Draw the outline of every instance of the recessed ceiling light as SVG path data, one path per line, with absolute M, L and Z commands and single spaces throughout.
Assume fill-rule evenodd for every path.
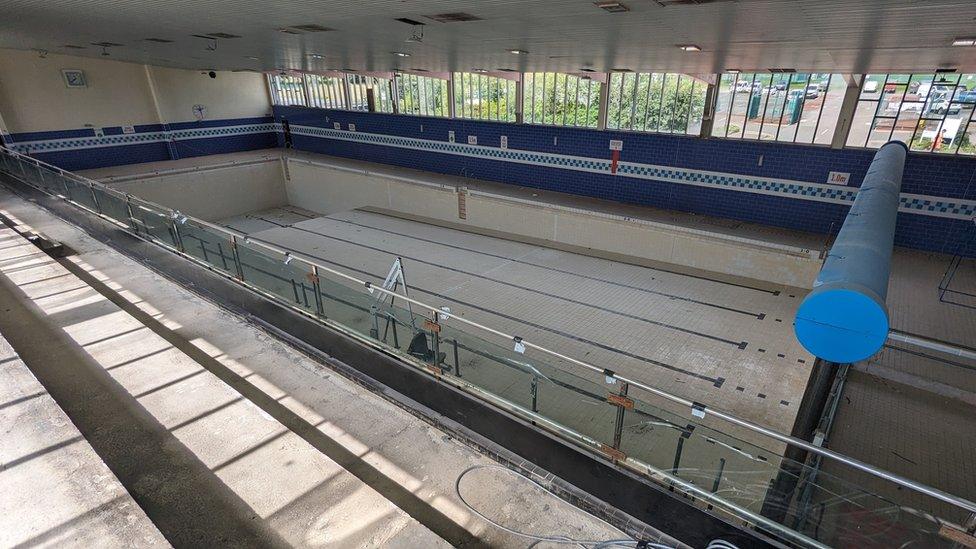
M 686 44 L 682 45 L 678 45 L 677 47 L 682 50 L 688 52 L 698 52 L 702 51 L 700 47 L 696 45 L 692 44 Z
M 471 71 L 475 73 L 485 73 L 490 72 L 486 69 L 482 68 L 472 68 Z
M 259 58 L 255 56 L 244 56 L 245 59 L 253 60 L 255 61 L 259 60 Z
M 315 53 L 310 53 L 306 56 L 316 59 L 323 59 L 325 56 L 321 54 Z
M 725 72 L 729 74 L 738 74 L 742 71 L 739 69 L 726 69 Z
M 401 52 L 395 51 L 390 53 L 392 54 L 399 57 L 409 57 L 412 55 L 410 54 L 405 52 Z
M 528 51 L 519 49 L 511 49 L 506 51 L 510 52 L 509 53 L 517 55 L 525 55 L 529 53 Z
M 972 37 L 965 37 L 961 38 L 955 38 L 952 43 L 953 46 L 972 46 L 976 45 L 976 38 Z

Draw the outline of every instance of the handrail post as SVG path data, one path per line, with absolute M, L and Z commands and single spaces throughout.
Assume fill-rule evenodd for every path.
M 96 210 L 99 214 L 103 214 L 95 189 L 94 184 L 89 180 L 88 184 Z
M 318 267 L 312 263 L 311 268 L 311 278 L 314 294 L 316 309 L 316 311 L 319 316 L 325 316 L 324 306 L 321 294 L 321 288 Z
M 241 263 L 239 256 L 237 238 L 236 236 L 232 234 L 230 240 L 231 241 L 232 253 L 238 277 L 238 279 L 242 281 L 244 280 L 244 276 Z
M 625 412 L 627 408 L 626 405 L 626 401 L 616 404 L 617 408 L 615 422 L 613 440 L 613 447 L 618 450 L 620 449 Z M 622 382 L 618 395 L 624 399 L 630 400 L 631 406 L 633 405 L 633 401 L 627 398 L 629 388 L 629 384 L 625 382 Z

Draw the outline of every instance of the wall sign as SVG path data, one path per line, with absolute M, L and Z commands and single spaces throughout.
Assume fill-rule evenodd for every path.
M 200 104 L 196 104 L 192 106 L 192 111 L 194 118 L 198 121 L 203 120 L 207 114 L 207 106 Z
M 623 146 L 623 141 L 621 140 L 610 140 L 609 143 L 609 150 L 614 151 L 621 151 Z
M 135 132 L 134 126 L 130 125 L 124 125 L 123 127 L 122 125 L 122 130 L 123 134 L 134 134 Z
M 71 88 L 87 88 L 87 83 L 86 76 L 82 70 L 72 69 L 62 69 L 61 71 L 66 87 Z
M 469 145 L 477 145 L 477 136 L 475 135 L 470 135 L 467 137 L 467 141 Z
M 509 148 L 508 147 L 508 140 L 507 136 L 503 135 L 501 136 L 500 137 L 500 148 L 505 149 Z
M 851 174 L 844 172 L 837 172 L 831 171 L 828 175 L 827 184 L 844 185 L 848 185 L 849 183 Z

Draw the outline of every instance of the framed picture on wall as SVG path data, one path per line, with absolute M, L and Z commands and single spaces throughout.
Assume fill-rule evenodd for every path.
M 71 88 L 87 88 L 87 81 L 84 73 L 82 70 L 72 69 L 62 69 L 62 74 L 66 87 Z

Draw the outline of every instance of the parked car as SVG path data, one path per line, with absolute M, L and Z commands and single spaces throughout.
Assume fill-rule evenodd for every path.
M 787 83 L 783 82 L 778 82 L 780 83 L 776 83 L 774 87 L 776 91 L 785 91 L 787 88 Z
M 960 113 L 962 106 L 957 103 L 950 103 L 947 97 L 943 96 L 931 101 L 929 111 L 938 114 L 947 114 L 951 115 Z
M 955 101 L 962 103 L 976 103 L 976 89 L 972 90 L 964 90 L 957 92 Z
M 805 90 L 805 99 L 817 99 L 820 95 L 820 90 L 818 84 L 808 84 Z

